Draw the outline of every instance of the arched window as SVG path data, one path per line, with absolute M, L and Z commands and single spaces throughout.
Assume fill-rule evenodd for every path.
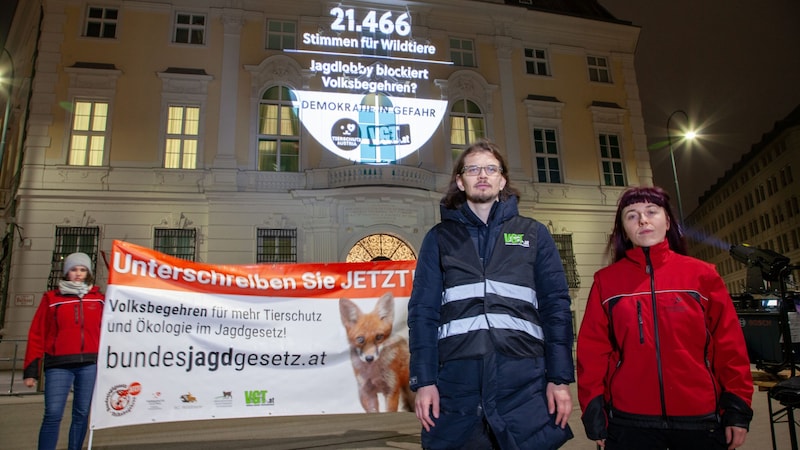
M 450 112 L 450 142 L 453 161 L 455 161 L 468 146 L 478 140 L 486 137 L 486 128 L 485 119 L 479 105 L 469 100 L 461 99 L 455 101 Z
M 293 105 L 294 95 L 289 88 L 282 86 L 274 86 L 265 91 L 259 105 L 257 170 L 262 171 L 289 172 L 299 172 L 300 124 L 296 109 Z
M 388 260 L 398 261 L 405 260 L 415 260 L 417 259 L 413 249 L 401 240 L 393 236 L 385 234 L 374 234 L 365 237 L 358 241 L 350 250 L 346 258 L 346 262 L 362 262 Z

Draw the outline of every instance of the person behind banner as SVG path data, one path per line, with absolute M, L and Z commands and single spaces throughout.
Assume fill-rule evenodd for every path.
M 573 334 L 568 286 L 559 253 L 553 238 L 543 224 L 518 213 L 518 191 L 510 186 L 507 166 L 497 146 L 487 141 L 480 141 L 467 148 L 455 164 L 448 190 L 441 202 L 441 221 L 428 232 L 422 243 L 408 309 L 410 352 L 410 386 L 416 392 L 415 413 L 422 426 L 422 447 L 426 449 L 512 449 L 542 450 L 558 448 L 573 436 L 567 422 L 573 406 L 568 384 L 575 380 L 572 354 Z
M 24 362 L 24 384 L 29 387 L 35 387 L 42 368 L 44 375 L 44 415 L 39 434 L 38 450 L 55 450 L 58 441 L 60 425 L 69 393 L 73 390 L 72 420 L 69 432 L 68 450 L 81 450 L 86 435 L 91 402 L 97 370 L 97 359 L 103 310 L 105 299 L 98 287 L 93 285 L 94 279 L 90 257 L 84 253 L 71 253 L 63 262 L 63 277 L 58 288 L 45 293 L 31 323 Z
M 671 209 L 668 193 L 658 187 L 631 187 L 620 196 L 609 244 L 615 261 L 595 274 L 577 340 L 578 395 L 587 437 L 608 450 L 646 449 L 651 450 L 731 450 L 744 444 L 753 412 L 751 406 L 753 387 L 750 364 L 743 334 L 733 303 L 722 279 L 713 265 L 686 255 L 685 243 Z

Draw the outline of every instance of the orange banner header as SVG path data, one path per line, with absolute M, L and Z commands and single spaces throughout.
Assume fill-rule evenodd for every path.
M 114 240 L 109 270 L 109 284 L 135 286 L 147 288 L 178 291 L 199 291 L 218 294 L 282 297 L 310 297 L 338 299 L 342 297 L 358 298 L 379 297 L 387 292 L 392 292 L 395 297 L 408 297 L 411 293 L 416 261 L 381 261 L 362 263 L 318 263 L 284 264 L 217 265 L 187 261 L 127 242 Z

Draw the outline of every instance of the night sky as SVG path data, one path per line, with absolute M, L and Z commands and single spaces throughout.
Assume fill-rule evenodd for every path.
M 647 137 L 656 184 L 674 194 L 674 184 L 667 143 L 666 125 L 669 115 L 676 110 L 684 110 L 703 137 L 695 143 L 685 145 L 676 136 L 686 124 L 682 114 L 674 114 L 670 127 L 684 212 L 687 217 L 697 206 L 698 198 L 706 191 L 766 133 L 772 129 L 775 122 L 785 117 L 800 103 L 800 0 L 738 0 L 734 2 L 719 0 L 598 0 L 613 16 L 641 27 L 635 62 Z

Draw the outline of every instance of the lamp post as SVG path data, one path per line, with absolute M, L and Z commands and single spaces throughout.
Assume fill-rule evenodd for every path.
M 687 122 L 690 120 L 686 112 L 682 110 L 674 110 L 669 116 L 667 120 L 667 133 L 669 152 L 674 183 L 679 215 L 681 229 L 684 225 L 684 216 L 681 196 L 675 161 L 672 143 L 672 140 L 670 124 L 673 117 L 677 114 L 681 114 L 685 117 Z M 690 131 L 684 134 L 685 138 L 694 139 L 695 133 Z

